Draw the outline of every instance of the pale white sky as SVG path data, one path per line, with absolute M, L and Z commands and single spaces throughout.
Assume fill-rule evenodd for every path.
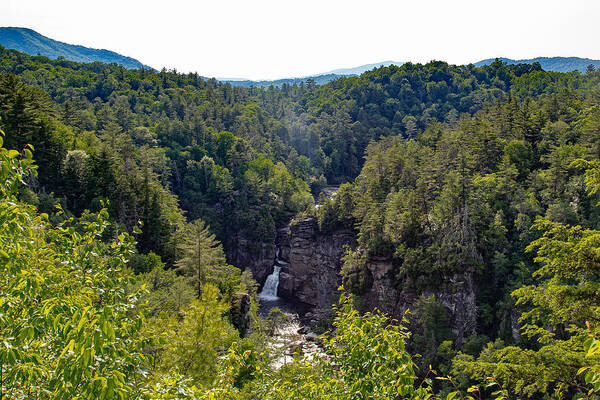
M 576 56 L 600 59 L 598 40 L 600 13 L 600 0 L 395 0 L 216 0 L 212 1 L 98 0 L 0 0 L 0 26 L 17 26 L 28 27 L 54 39 L 95 48 L 105 48 L 132 57 L 158 69 L 164 66 L 183 72 L 195 71 L 204 76 L 268 79 L 308 75 L 343 67 L 350 67 L 387 60 L 425 62 L 435 59 L 461 64 L 498 56 L 514 58 L 530 58 L 538 56 Z

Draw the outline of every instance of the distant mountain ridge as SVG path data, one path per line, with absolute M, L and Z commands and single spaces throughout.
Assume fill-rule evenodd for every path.
M 326 74 L 295 78 L 285 78 L 274 80 L 261 80 L 257 81 L 244 79 L 232 79 L 224 78 L 216 79 L 222 82 L 231 84 L 233 86 L 241 86 L 245 87 L 258 86 L 280 86 L 286 83 L 291 85 L 296 84 L 310 80 L 314 81 L 317 84 L 324 84 L 344 76 L 350 76 L 348 75 L 343 75 L 333 74 Z
M 116 63 L 128 69 L 140 69 L 138 68 L 154 69 L 131 57 L 124 56 L 112 51 L 103 49 L 94 49 L 78 45 L 74 45 L 54 40 L 43 35 L 31 29 L 16 27 L 0 27 L 0 45 L 15 50 L 32 55 L 41 55 L 53 59 L 63 57 L 68 60 L 88 63 L 97 61 L 105 63 Z
M 330 71 L 323 74 L 331 74 L 348 76 L 351 75 L 359 75 L 365 72 L 381 67 L 387 67 L 391 65 L 401 66 L 405 62 L 387 61 L 362 65 L 357 67 L 349 68 L 342 68 Z
M 600 66 L 600 60 L 595 60 L 587 58 L 575 57 L 540 57 L 529 59 L 522 59 L 518 60 L 506 58 L 499 58 L 498 59 L 508 64 L 531 64 L 535 62 L 538 62 L 544 70 L 556 72 L 569 72 L 577 70 L 581 72 L 586 72 L 588 65 L 593 65 L 597 70 Z M 475 66 L 479 67 L 490 64 L 496 60 L 494 58 L 490 58 L 474 63 Z
M 231 84 L 233 86 L 268 86 L 270 85 L 279 86 L 285 83 L 292 84 L 312 80 L 317 84 L 323 84 L 342 77 L 357 76 L 365 72 L 381 67 L 386 67 L 392 65 L 402 66 L 405 62 L 386 61 L 377 63 L 369 64 L 351 68 L 342 68 L 310 76 L 298 78 L 286 78 L 275 80 L 262 80 L 258 81 L 239 79 L 232 79 L 222 78 L 221 81 Z M 588 65 L 593 65 L 596 69 L 600 68 L 600 60 L 577 57 L 536 57 L 538 58 L 516 60 L 508 58 L 497 58 L 508 64 L 531 64 L 537 61 L 545 71 L 564 72 L 579 71 L 585 74 Z M 496 60 L 494 57 L 476 62 L 472 65 L 479 67 L 490 64 Z
M 11 27 L 0 27 L 0 45 L 15 50 L 32 55 L 41 55 L 54 59 L 61 57 L 72 61 L 88 63 L 97 61 L 105 63 L 115 63 L 129 69 L 144 68 L 154 70 L 131 57 L 124 56 L 112 51 L 103 49 L 95 49 L 61 42 L 47 37 L 29 28 Z M 342 77 L 356 76 L 376 68 L 394 65 L 401 66 L 405 62 L 384 61 L 350 68 L 341 68 L 330 71 L 303 77 L 285 78 L 273 80 L 258 80 L 221 78 L 217 80 L 236 86 L 280 86 L 284 84 L 297 84 L 311 80 L 318 84 L 324 84 Z M 593 65 L 596 69 L 600 68 L 600 60 L 577 57 L 541 57 L 519 60 L 502 57 L 498 59 L 508 64 L 531 63 L 538 62 L 545 71 L 564 72 L 576 71 L 585 72 L 589 65 Z M 496 58 L 489 58 L 472 64 L 478 67 L 491 64 Z
M 360 75 L 365 72 L 381 67 L 386 67 L 392 65 L 402 66 L 403 62 L 387 61 L 383 62 L 368 64 L 350 68 L 342 68 L 323 73 L 303 77 L 291 78 L 285 78 L 274 80 L 256 80 L 235 79 L 221 78 L 220 81 L 228 83 L 234 86 L 243 86 L 247 87 L 254 86 L 270 86 L 268 85 L 280 86 L 285 83 L 292 85 L 311 80 L 318 84 L 324 84 L 339 78 L 341 77 L 356 76 Z
M 228 79 L 224 78 L 219 80 L 235 86 L 268 86 L 270 85 L 279 86 L 284 83 L 293 84 L 312 80 L 317 84 L 323 84 L 342 77 L 357 76 L 365 72 L 381 67 L 386 67 L 392 65 L 402 66 L 405 62 L 386 61 L 377 63 L 369 64 L 351 68 L 342 68 L 310 76 L 298 78 L 287 78 L 275 80 L 264 80 L 258 81 L 238 79 Z M 537 61 L 545 71 L 564 72 L 578 71 L 585 73 L 588 66 L 593 65 L 596 69 L 600 68 L 600 60 L 577 57 L 540 57 L 528 59 L 514 59 L 499 57 L 498 60 L 510 64 L 531 64 Z M 496 58 L 484 59 L 473 64 L 478 67 L 488 65 L 494 62 Z

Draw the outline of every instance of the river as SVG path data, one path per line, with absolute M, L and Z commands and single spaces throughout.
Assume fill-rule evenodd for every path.
M 323 351 L 317 344 L 317 336 L 306 326 L 302 324 L 300 316 L 307 311 L 306 306 L 291 302 L 278 296 L 279 275 L 282 268 L 289 264 L 280 258 L 280 249 L 277 248 L 273 272 L 268 276 L 258 297 L 260 302 L 259 313 L 262 318 L 276 318 L 278 324 L 273 328 L 272 337 L 272 348 L 279 353 L 272 365 L 277 368 L 291 361 L 294 356 L 301 354 L 309 359 L 323 355 Z M 281 312 L 273 316 L 271 311 L 276 308 Z

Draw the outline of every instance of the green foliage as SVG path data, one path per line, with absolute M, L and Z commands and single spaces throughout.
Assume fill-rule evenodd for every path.
M 31 150 L 27 148 L 21 153 L 0 148 L 0 222 L 0 337 L 3 345 L 0 349 L 0 392 L 9 398 L 72 399 L 76 398 L 125 399 L 136 393 L 151 360 L 142 351 L 150 341 L 139 333 L 142 322 L 141 315 L 130 316 L 128 312 L 135 304 L 137 293 L 127 294 L 124 289 L 130 277 L 122 269 L 134 243 L 130 236 L 122 234 L 108 244 L 99 240 L 107 224 L 107 211 L 103 210 L 77 229 L 71 218 L 55 227 L 51 226 L 46 215 L 38 215 L 33 207 L 19 202 L 14 195 L 24 178 L 33 171 Z
M 407 329 L 396 321 L 389 321 L 386 316 L 376 313 L 366 313 L 362 315 L 352 307 L 350 300 L 346 295 L 342 295 L 337 310 L 338 312 L 334 320 L 335 334 L 326 340 L 325 349 L 332 357 L 332 363 L 341 365 L 336 374 L 346 398 L 375 398 L 386 399 L 398 396 L 411 397 L 426 393 L 414 388 L 415 380 L 414 363 L 405 348 L 405 342 L 409 335 Z
M 174 373 L 172 368 L 165 368 L 165 372 L 153 383 L 144 387 L 143 391 L 148 398 L 159 399 L 308 399 L 320 400 L 331 399 L 388 399 L 402 398 L 425 399 L 434 397 L 426 387 L 417 387 L 413 361 L 405 348 L 405 342 L 409 335 L 405 327 L 379 313 L 358 314 L 345 292 L 341 295 L 334 322 L 335 331 L 328 337 L 322 338 L 328 357 L 309 359 L 298 358 L 280 367 L 275 367 L 265 353 L 257 352 L 256 344 L 247 339 L 233 341 L 228 351 L 217 359 L 215 349 L 222 348 L 222 344 L 235 338 L 224 333 L 229 330 L 221 316 L 224 305 L 216 300 L 214 287 L 205 287 L 206 299 L 194 301 L 179 329 L 192 329 L 170 334 L 172 343 L 164 355 L 164 366 L 174 364 L 177 371 L 184 369 L 195 371 L 188 376 Z M 205 346 L 201 352 L 194 351 L 192 345 Z M 190 335 L 199 341 L 184 340 L 184 334 Z
M 600 73 L 567 74 L 543 72 L 538 65 L 507 65 L 499 61 L 482 68 L 434 63 L 382 68 L 319 86 L 312 83 L 265 88 L 239 88 L 175 71 L 129 71 L 115 65 L 87 64 L 29 56 L 0 47 L 0 125 L 7 133 L 5 142 L 17 151 L 2 151 L 2 190 L 0 342 L 10 343 L 0 351 L 3 386 L 15 398 L 217 398 L 386 398 L 430 396 L 415 386 L 417 372 L 424 376 L 429 363 L 446 374 L 453 356 L 456 380 L 441 380 L 446 397 L 492 396 L 533 397 L 595 395 L 597 358 L 593 345 L 597 332 L 598 201 L 598 163 L 587 158 L 599 156 L 600 105 L 596 94 Z M 477 306 L 476 334 L 466 338 L 454 333 L 453 311 L 431 298 L 415 309 L 413 336 L 378 313 L 360 315 L 347 303 L 340 304 L 334 332 L 325 343 L 331 360 L 300 360 L 276 370 L 254 325 L 242 341 L 229 321 L 239 296 L 256 294 L 252 279 L 224 261 L 246 240 L 250 249 L 273 241 L 276 228 L 298 213 L 314 213 L 323 233 L 352 228 L 357 234 L 358 247 L 344 256 L 343 281 L 351 293 L 366 294 L 382 282 L 408 300 L 426 292 L 474 290 Z M 333 198 L 321 198 L 316 210 L 313 199 L 327 183 L 342 184 Z M 418 372 L 404 347 L 423 353 Z M 138 282 L 128 284 L 124 263 L 141 276 Z M 34 175 L 30 143 L 34 146 L 40 174 Z M 490 383 L 494 388 L 471 388 L 472 380 Z M 381 307 L 398 311 L 399 305 L 386 301 Z M 520 314 L 525 336 L 516 334 Z M 388 265 L 382 275 L 373 267 Z
M 387 316 L 376 312 L 361 314 L 354 308 L 348 295 L 343 292 L 336 310 L 337 314 L 334 320 L 334 333 L 324 338 L 325 350 L 331 357 L 312 361 L 298 360 L 275 371 L 269 369 L 262 371 L 262 379 L 256 383 L 256 395 L 263 399 L 373 399 L 416 398 L 428 398 L 432 395 L 424 388 L 415 388 L 416 379 L 413 362 L 405 347 L 405 342 L 409 335 L 404 325 L 389 320 Z
M 597 250 L 600 244 L 600 231 L 585 230 L 578 226 L 572 227 L 540 218 L 533 227 L 544 232 L 543 236 L 535 241 L 527 248 L 531 251 L 537 250 L 535 261 L 542 265 L 533 275 L 539 280 L 537 285 L 525 286 L 516 290 L 513 294 L 518 300 L 516 304 L 529 304 L 533 307 L 522 315 L 523 320 L 532 322 L 525 326 L 525 333 L 530 336 L 542 335 L 538 340 L 545 342 L 556 336 L 554 332 L 541 328 L 547 324 L 554 327 L 563 324 L 570 333 L 582 334 L 586 329 L 580 322 L 596 320 L 597 306 L 590 295 L 598 290 L 598 261 Z
M 149 272 L 155 269 L 163 269 L 165 265 L 157 254 L 150 252 L 147 254 L 142 254 L 136 253 L 132 254 L 129 260 L 128 266 L 137 274 Z
M 416 317 L 416 320 L 412 327 L 414 337 L 411 343 L 411 347 L 422 356 L 415 361 L 421 370 L 427 370 L 427 366 L 439 365 L 450 360 L 442 359 L 444 354 L 440 354 L 440 347 L 444 343 L 453 343 L 454 335 L 450 328 L 450 316 L 445 306 L 436 300 L 434 296 L 426 297 L 422 296 L 416 303 L 414 312 Z
M 328 197 L 324 197 L 320 199 L 317 211 L 317 217 L 319 228 L 322 232 L 329 232 L 339 228 L 349 228 L 353 229 L 355 221 L 352 214 L 354 205 L 353 194 L 353 188 L 351 184 L 346 183 L 339 186 L 333 198 Z
M 229 306 L 218 298 L 218 289 L 214 286 L 207 284 L 202 287 L 202 299 L 194 300 L 182 310 L 183 318 L 181 322 L 171 319 L 166 332 L 165 347 L 161 357 L 161 366 L 159 370 L 167 372 L 176 372 L 191 378 L 195 384 L 203 386 L 212 384 L 217 375 L 218 357 L 239 337 L 232 325 L 228 322 L 225 314 Z
M 532 274 L 536 281 L 530 285 L 525 285 L 513 291 L 517 306 L 522 308 L 521 320 L 524 334 L 538 343 L 537 349 L 525 349 L 514 346 L 496 348 L 490 345 L 475 359 L 469 355 L 459 355 L 454 362 L 454 371 L 464 373 L 479 381 L 488 376 L 493 376 L 513 395 L 523 398 L 534 398 L 540 395 L 553 395 L 559 397 L 569 393 L 583 395 L 586 391 L 589 396 L 597 391 L 594 368 L 589 363 L 598 362 L 592 339 L 599 333 L 598 316 L 599 306 L 596 294 L 598 290 L 598 252 L 600 236 L 599 231 L 551 221 L 545 218 L 538 218 L 532 228 L 542 231 L 542 236 L 535 240 L 527 247 L 528 251 L 536 252 L 535 262 L 541 266 Z M 594 194 L 598 184 L 596 172 L 597 164 L 578 160 L 574 165 L 591 167 L 585 174 L 589 193 Z M 588 370 L 583 380 L 581 373 Z
M 504 150 L 504 154 L 507 160 L 505 161 L 512 163 L 516 168 L 519 173 L 519 177 L 522 179 L 528 175 L 532 160 L 531 150 L 527 144 L 522 141 L 517 140 L 513 140 L 505 146 Z
M 598 363 L 598 358 L 600 355 L 600 343 L 593 335 L 584 342 L 585 355 L 588 362 L 595 362 L 595 364 L 582 367 L 578 370 L 577 375 L 582 375 L 583 373 L 585 383 L 592 386 L 587 392 L 587 396 L 596 395 L 600 392 L 600 366 Z
M 161 265 L 157 265 L 153 270 L 140 276 L 139 282 L 145 286 L 148 291 L 140 296 L 139 307 L 143 309 L 146 315 L 150 317 L 176 314 L 193 299 L 197 296 L 197 290 L 195 286 L 190 283 L 189 279 L 183 276 L 178 276 L 173 269 L 166 269 Z
M 228 254 L 236 248 L 236 238 L 257 237 L 270 242 L 274 226 L 289 221 L 290 213 L 301 212 L 312 204 L 306 183 L 313 183 L 313 195 L 325 182 L 340 183 L 354 179 L 361 171 L 363 156 L 371 142 L 395 135 L 407 138 L 419 137 L 420 142 L 439 148 L 438 171 L 458 167 L 449 160 L 460 159 L 468 175 L 493 172 L 506 147 L 506 163 L 516 166 L 519 181 L 539 165 L 538 156 L 556 145 L 568 145 L 579 135 L 569 131 L 573 122 L 582 132 L 586 143 L 595 148 L 594 128 L 598 110 L 579 102 L 570 108 L 573 96 L 582 97 L 599 81 L 596 71 L 585 76 L 543 72 L 537 66 L 504 64 L 499 61 L 483 68 L 453 66 L 438 62 L 375 69 L 359 77 L 345 78 L 318 87 L 312 83 L 268 88 L 242 88 L 203 79 L 196 74 L 179 74 L 174 71 L 130 71 L 116 65 L 84 64 L 24 55 L 13 50 L 0 49 L 2 105 L 7 104 L 1 112 L 10 137 L 19 145 L 30 142 L 39 149 L 38 162 L 43 167 L 36 193 L 53 193 L 64 202 L 63 207 L 77 216 L 103 198 L 110 198 L 110 221 L 131 231 L 140 219 L 143 223 L 142 234 L 137 237 L 139 253 L 155 252 L 170 266 L 175 261 L 173 233 L 182 221 L 181 212 L 167 188 L 177 195 L 190 220 L 202 219 L 210 225 Z M 365 223 L 361 211 L 358 220 L 365 227 L 364 240 L 376 242 L 376 254 L 395 253 L 397 246 L 379 233 L 381 222 L 374 218 Z M 405 212 L 404 207 L 430 206 L 431 195 L 446 178 L 438 173 L 433 181 L 421 182 L 423 189 L 410 204 L 390 211 L 389 220 Z M 508 104 L 492 111 L 493 118 L 479 118 L 475 124 L 462 124 L 459 135 L 439 135 L 457 126 L 463 115 L 474 115 L 497 101 L 509 99 Z M 331 212 L 323 209 L 323 230 L 332 229 L 337 222 L 354 226 L 354 213 L 345 205 Z M 479 261 L 450 246 L 441 246 L 448 264 L 457 260 L 470 268 Z M 393 182 L 396 172 L 388 170 L 391 179 L 374 192 L 379 203 L 390 189 L 406 182 Z M 398 259 L 421 259 L 422 250 L 410 246 L 399 250 Z M 572 218 L 565 201 L 554 204 L 550 215 Z M 399 227 L 406 237 L 423 222 L 411 211 L 409 226 Z M 553 95 L 549 102 L 519 104 L 522 97 Z M 454 157 L 462 142 L 469 144 L 459 159 Z M 453 232 L 471 230 L 458 220 Z M 540 137 L 542 132 L 557 136 L 555 141 Z M 430 235 L 426 228 L 418 241 L 427 241 Z M 419 196 L 426 196 L 427 201 L 417 205 Z M 535 162 L 527 164 L 528 150 Z M 412 269 L 407 261 L 401 273 Z M 373 168 L 366 165 L 363 174 Z
M 178 249 L 181 256 L 176 263 L 178 272 L 190 277 L 195 281 L 198 297 L 201 297 L 201 287 L 210 279 L 212 280 L 221 278 L 228 273 L 224 268 L 225 264 L 225 256 L 221 245 L 202 220 L 197 220 L 183 227 L 178 245 Z
M 472 356 L 460 353 L 453 361 L 452 374 L 459 376 L 468 376 L 478 382 L 486 382 L 490 376 L 501 384 L 503 388 L 507 390 L 511 397 L 523 398 L 560 397 L 571 390 L 576 389 L 584 382 L 578 382 L 577 375 L 578 367 L 584 361 L 581 354 L 577 354 L 577 349 L 581 346 L 575 342 L 543 347 L 539 351 L 512 346 L 503 347 L 500 343 L 489 343 L 476 359 Z

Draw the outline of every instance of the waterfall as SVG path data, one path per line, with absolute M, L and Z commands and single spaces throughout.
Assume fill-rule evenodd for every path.
M 276 258 L 273 273 L 268 276 L 266 280 L 262 290 L 258 295 L 259 299 L 267 301 L 274 301 L 279 299 L 277 295 L 277 291 L 279 283 L 279 276 L 281 269 L 281 265 L 288 264 L 279 259 L 279 248 L 277 248 L 276 253 Z
M 281 268 L 279 265 L 275 265 L 273 273 L 268 276 L 266 280 L 262 290 L 259 295 L 260 300 L 272 301 L 278 299 L 277 295 L 277 291 L 279 283 L 279 275 Z

